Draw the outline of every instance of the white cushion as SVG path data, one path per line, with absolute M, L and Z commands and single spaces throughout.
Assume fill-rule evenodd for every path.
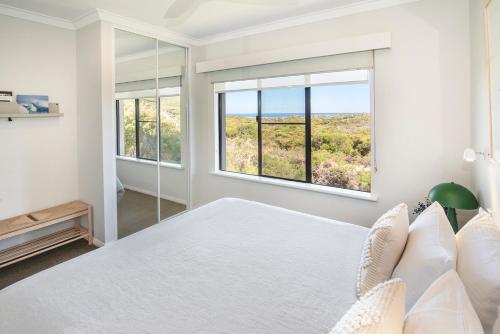
M 465 286 L 472 303 L 476 310 L 486 333 L 490 333 L 497 316 L 497 308 L 500 303 L 500 227 L 493 222 L 491 216 L 487 213 L 480 213 L 472 219 L 461 229 L 457 235 L 457 246 L 458 250 L 457 271 L 461 278 Z
M 361 262 L 358 272 L 357 291 L 358 297 L 360 297 L 377 285 L 390 279 L 393 271 L 400 258 L 405 246 L 407 239 L 409 226 L 408 209 L 406 204 L 399 204 L 379 218 L 372 227 L 364 245 Z
M 405 309 L 404 310 L 405 287 L 404 283 L 398 279 L 394 279 L 378 285 L 361 297 L 340 320 L 329 334 L 402 334 Z
M 470 301 L 466 291 L 458 275 L 455 270 L 450 270 L 435 281 L 424 293 L 405 317 L 404 334 L 427 334 L 431 333 L 448 334 L 482 334 L 483 330 L 479 319 Z
M 397 278 L 401 278 L 406 284 L 407 289 L 406 304 L 406 309 L 410 309 L 430 285 L 443 274 L 451 269 L 456 269 L 456 259 L 457 255 L 456 246 L 455 235 L 442 207 L 436 201 L 417 217 L 417 219 L 410 225 L 408 239 L 405 249 L 401 258 L 393 273 L 392 277 Z

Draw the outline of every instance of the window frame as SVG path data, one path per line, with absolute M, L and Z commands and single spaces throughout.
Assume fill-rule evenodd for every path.
M 363 83 L 367 81 L 344 81 L 340 82 L 312 84 L 306 78 L 306 84 L 301 86 L 277 86 L 269 88 L 263 88 L 257 83 L 257 88 L 247 89 L 233 89 L 225 91 L 217 90 L 215 82 L 213 85 L 216 135 L 215 164 L 212 174 L 222 176 L 257 182 L 307 190 L 324 193 L 330 193 L 347 197 L 362 199 L 376 202 L 378 198 L 374 193 L 374 175 L 378 170 L 376 156 L 375 117 L 375 93 L 373 68 L 357 68 L 323 72 L 301 74 L 308 76 L 314 74 L 329 73 L 362 70 L 366 70 L 368 75 L 367 80 L 370 92 L 370 147 L 371 151 L 370 178 L 370 191 L 355 190 L 327 185 L 312 183 L 312 143 L 311 88 L 320 86 L 349 85 L 359 83 Z M 305 159 L 306 181 L 266 175 L 262 173 L 262 121 L 261 94 L 262 90 L 285 88 L 300 87 L 305 88 Z M 257 115 L 258 133 L 258 171 L 257 175 L 225 170 L 225 149 L 225 132 L 225 116 L 225 110 L 223 110 L 225 101 L 224 96 L 226 92 L 257 91 L 258 95 L 258 111 Z M 297 126 L 303 123 L 292 123 Z M 253 81 L 262 79 L 249 79 Z M 232 82 L 231 79 L 225 82 Z M 261 78 L 268 79 L 273 77 Z
M 161 122 L 157 125 L 156 129 L 159 137 L 160 149 L 159 151 L 160 155 L 157 159 L 152 159 L 140 156 L 140 149 L 139 124 L 142 122 L 152 122 L 157 123 L 154 121 L 140 121 L 140 99 L 155 99 L 156 96 L 142 95 L 137 97 L 127 97 L 115 98 L 116 128 L 116 156 L 121 159 L 126 160 L 132 160 L 149 163 L 154 162 L 154 163 L 159 162 L 161 166 L 171 167 L 175 169 L 183 169 L 183 157 L 182 142 L 183 138 L 182 129 L 182 120 L 180 125 L 181 131 L 181 157 L 178 163 L 174 162 L 164 161 L 161 160 Z M 135 142 L 136 148 L 134 157 L 132 157 L 120 154 L 121 148 L 120 132 L 122 119 L 120 116 L 120 100 L 135 100 L 135 107 L 134 111 L 135 115 Z M 157 103 L 160 113 L 161 111 L 161 98 L 164 97 L 181 96 L 178 94 L 162 94 L 157 97 Z M 180 111 L 182 114 L 182 105 Z

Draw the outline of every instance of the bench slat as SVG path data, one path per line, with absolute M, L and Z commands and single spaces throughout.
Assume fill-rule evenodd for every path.
M 69 219 L 86 214 L 89 207 L 86 203 L 79 201 L 74 201 L 65 204 L 19 216 L 2 220 L 0 220 L 0 240 L 8 236 L 13 236 L 21 233 L 36 229 L 39 224 L 41 227 L 51 225 L 47 222 L 52 222 L 57 223 L 63 218 L 67 217 Z
M 41 222 L 42 221 L 54 220 L 63 217 L 67 216 L 83 211 L 87 210 L 88 206 L 87 204 L 80 201 L 75 201 L 57 206 L 47 209 L 34 212 L 30 214 L 34 219 Z

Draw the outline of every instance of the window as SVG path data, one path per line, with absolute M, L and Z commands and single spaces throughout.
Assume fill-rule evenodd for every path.
M 154 97 L 142 97 L 138 98 L 125 98 L 116 100 L 117 124 L 117 155 L 122 156 L 145 160 L 156 161 L 157 152 L 156 147 L 156 133 L 157 129 L 156 102 Z M 160 116 L 159 134 L 160 138 L 160 161 L 166 163 L 181 164 L 181 117 L 180 113 L 181 107 L 180 90 L 169 88 L 174 93 L 167 95 L 159 96 Z
M 219 169 L 224 171 L 269 177 L 365 192 L 371 192 L 371 128 L 370 124 L 371 102 L 370 70 L 353 70 L 347 71 L 220 83 L 214 84 L 218 102 L 219 132 Z
M 161 161 L 171 163 L 175 163 L 180 164 L 181 158 L 181 130 L 180 123 L 181 125 L 180 110 L 180 95 L 173 96 L 160 96 L 160 153 Z

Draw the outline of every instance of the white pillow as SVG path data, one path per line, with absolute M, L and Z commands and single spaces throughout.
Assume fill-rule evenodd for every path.
M 378 285 L 368 292 L 350 308 L 350 309 L 340 320 L 329 334 L 402 334 L 405 309 L 404 310 L 405 287 L 404 283 L 398 279 L 394 279 Z
M 492 334 L 500 334 L 500 306 L 498 307 L 497 318 L 494 325 L 493 329 Z
M 492 328 L 497 316 L 497 308 L 500 303 L 500 228 L 492 221 L 492 217 L 487 213 L 480 213 L 472 219 L 461 229 L 457 235 L 457 246 L 458 250 L 457 271 L 461 278 L 465 286 L 472 303 L 476 310 L 486 333 L 491 333 Z
M 357 291 L 358 298 L 377 285 L 390 279 L 393 271 L 400 258 L 405 246 L 407 239 L 409 226 L 408 209 L 406 204 L 399 204 L 379 218 L 372 227 L 363 247 L 362 258 L 358 272 Z
M 430 285 L 443 274 L 449 270 L 456 268 L 456 259 L 457 255 L 456 246 L 455 235 L 442 207 L 436 201 L 422 213 L 418 217 L 410 226 L 408 238 L 406 246 L 402 256 L 392 275 L 393 278 L 401 278 L 406 284 L 407 288 L 406 305 L 406 309 L 410 309 Z
M 405 317 L 404 334 L 427 334 L 431 333 L 448 334 L 480 334 L 484 333 L 479 319 L 470 301 L 466 291 L 458 275 L 455 270 L 450 270 L 435 281 L 425 292 Z

